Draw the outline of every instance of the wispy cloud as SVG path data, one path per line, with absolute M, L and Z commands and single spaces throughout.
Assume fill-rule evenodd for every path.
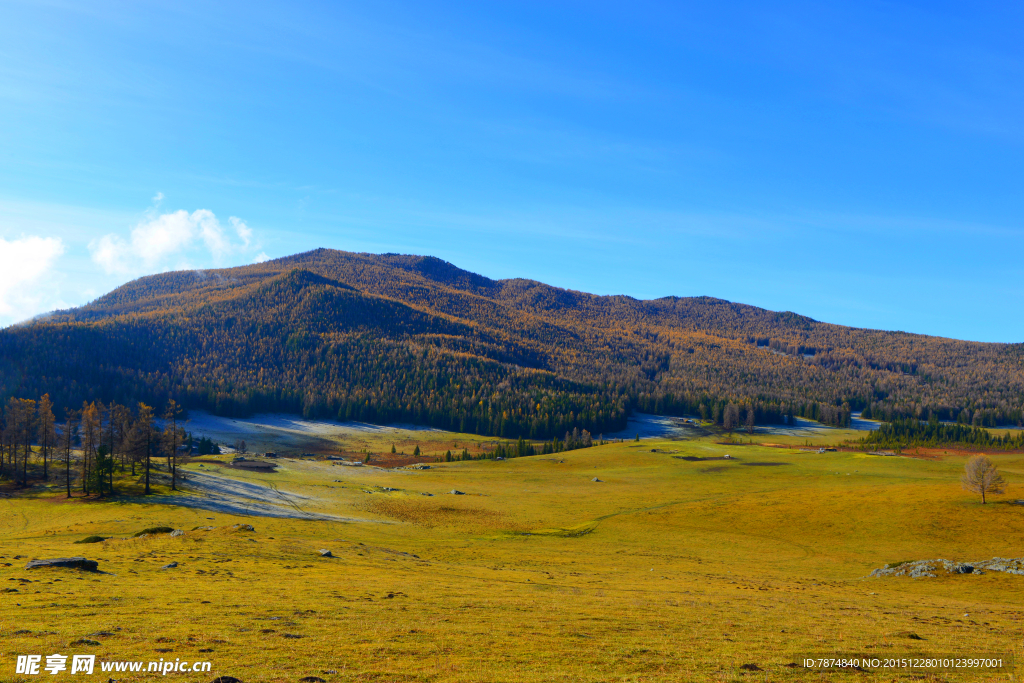
M 21 320 L 60 304 L 50 278 L 57 260 L 66 250 L 61 239 L 52 237 L 27 236 L 11 240 L 0 239 L 0 251 L 5 257 L 4 275 L 0 279 L 0 319 Z
M 216 265 L 221 265 L 228 256 L 242 254 L 259 247 L 254 242 L 253 230 L 239 217 L 229 217 L 227 227 L 221 224 L 214 213 L 206 209 L 199 209 L 191 213 L 181 210 L 157 215 L 153 210 L 131 230 L 127 238 L 112 232 L 90 242 L 91 259 L 109 274 L 129 275 L 156 272 L 174 267 L 190 256 L 210 256 Z M 154 200 L 163 199 L 159 192 Z

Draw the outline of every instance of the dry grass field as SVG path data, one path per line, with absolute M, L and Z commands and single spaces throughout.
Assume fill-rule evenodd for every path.
M 0 497 L 0 627 L 0 680 L 203 681 L 229 675 L 245 682 L 343 681 L 588 682 L 839 680 L 1009 681 L 1008 674 L 847 672 L 815 673 L 791 667 L 803 654 L 876 653 L 879 657 L 989 653 L 1022 656 L 1024 577 L 998 572 L 925 578 L 868 578 L 870 571 L 891 562 L 938 558 L 963 561 L 1023 556 L 1024 508 L 1010 502 L 1024 496 L 1024 455 L 993 454 L 1011 487 L 987 506 L 959 488 L 963 457 L 912 458 L 816 451 L 819 442 L 836 442 L 851 435 L 836 431 L 824 437 L 772 436 L 771 446 L 715 443 L 721 439 L 625 442 L 565 453 L 503 461 L 452 462 L 423 470 L 345 467 L 326 460 L 280 459 L 277 473 L 246 472 L 204 462 L 201 471 L 292 495 L 290 506 L 359 522 L 239 516 L 123 495 L 112 501 L 66 500 L 58 485 Z M 210 660 L 210 673 L 129 673 L 27 676 L 14 674 L 17 654 L 97 654 L 97 660 Z M 23 568 L 28 559 L 76 555 L 98 560 L 101 573 Z M 131 534 L 156 525 L 185 530 L 184 536 Z M 73 543 L 92 534 L 110 538 L 96 544 Z M 466 438 L 440 433 L 440 441 Z

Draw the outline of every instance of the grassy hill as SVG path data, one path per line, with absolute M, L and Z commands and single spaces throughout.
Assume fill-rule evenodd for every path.
M 15 653 L 97 654 L 99 660 L 212 661 L 210 673 L 178 679 L 208 681 L 223 674 L 250 683 L 291 683 L 312 675 L 327 681 L 665 681 L 808 680 L 792 667 L 804 656 L 846 653 L 889 658 L 1020 654 L 1024 577 L 1003 573 L 877 578 L 867 574 L 888 563 L 939 558 L 962 561 L 1019 556 L 1024 519 L 1006 497 L 986 505 L 957 486 L 963 458 L 916 459 L 805 449 L 780 436 L 777 447 L 725 445 L 706 439 L 611 444 L 547 457 L 438 464 L 425 471 L 340 467 L 326 461 L 281 459 L 277 473 L 242 472 L 204 458 L 185 470 L 270 487 L 275 495 L 289 494 L 305 512 L 336 515 L 364 522 L 243 517 L 191 506 L 200 491 L 150 499 L 125 495 L 113 500 L 65 499 L 59 484 L 0 498 L 0 580 L 0 625 L 9 677 Z M 22 568 L 29 558 L 77 556 L 97 559 L 104 574 Z M 914 678 L 953 681 L 1006 681 L 1006 674 L 915 671 Z M 814 680 L 902 680 L 907 671 L 814 675 Z M 1024 473 L 1020 454 L 991 455 L 1013 483 Z M 158 526 L 184 529 L 185 536 L 132 537 L 141 530 Z M 126 682 L 152 680 L 154 674 L 112 675 Z M 75 544 L 90 535 L 108 538 L 98 544 Z M 442 440 L 458 436 L 432 431 L 423 438 Z
M 398 420 L 481 434 L 546 438 L 579 426 L 595 433 L 623 428 L 626 414 L 635 407 L 658 414 L 693 413 L 721 422 L 728 417 L 776 423 L 794 414 L 841 425 L 852 410 L 866 408 L 876 417 L 929 415 L 987 425 L 1021 422 L 1024 403 L 1024 345 L 985 344 L 903 333 L 855 329 L 707 297 L 643 300 L 563 290 L 530 280 L 492 280 L 431 257 L 361 254 L 322 249 L 260 264 L 222 270 L 166 273 L 138 279 L 83 307 L 0 331 L 0 393 L 33 398 L 47 391 L 59 406 L 77 406 L 84 400 L 161 403 L 168 398 L 230 416 L 271 410 L 379 422 Z

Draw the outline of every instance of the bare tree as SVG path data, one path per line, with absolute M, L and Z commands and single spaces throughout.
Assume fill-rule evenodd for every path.
M 82 477 L 83 492 L 89 495 L 90 467 L 92 458 L 101 438 L 101 424 L 99 411 L 95 403 L 83 403 L 80 427 L 82 442 L 83 466 Z
M 13 477 L 16 484 L 18 479 L 17 457 L 18 434 L 20 430 L 21 412 L 19 400 L 12 397 L 8 402 L 5 410 L 4 435 L 7 446 L 7 450 L 8 460 L 12 466 L 13 472 Z
M 748 405 L 746 409 L 746 429 L 748 433 L 753 433 L 754 429 L 755 421 L 755 413 L 753 405 Z
M 70 467 L 71 459 L 71 452 L 74 445 L 76 428 L 75 421 L 76 415 L 74 411 L 67 409 L 65 411 L 65 421 L 62 427 L 62 432 L 60 438 L 60 446 L 64 453 L 65 468 L 66 474 L 67 497 L 72 498 Z
M 39 401 L 37 407 L 38 423 L 37 421 L 39 442 L 43 459 L 43 472 L 44 480 L 48 480 L 48 457 L 50 454 L 50 450 L 56 441 L 55 426 L 56 419 L 52 410 L 52 403 L 48 394 L 44 394 Z
M 730 431 L 736 428 L 739 422 L 739 409 L 735 404 L 729 403 L 726 407 L 723 414 L 723 429 Z
M 176 471 L 178 448 L 184 438 L 183 429 L 178 425 L 182 415 L 182 407 L 172 399 L 169 399 L 163 418 L 166 422 L 164 433 L 165 446 L 167 450 L 168 469 L 171 475 L 171 489 L 176 490 L 177 473 Z M 244 453 L 244 441 L 242 449 Z
M 136 452 L 144 456 L 145 468 L 145 494 L 148 495 L 152 493 L 150 482 L 151 458 L 154 448 L 153 408 L 141 402 L 138 405 L 138 412 L 134 432 L 134 443 Z
M 986 493 L 992 493 L 1001 494 L 1005 491 L 1006 483 L 991 460 L 986 455 L 977 455 L 970 458 L 966 464 L 964 473 L 961 477 L 961 482 L 964 489 L 981 495 L 983 504 L 986 503 Z

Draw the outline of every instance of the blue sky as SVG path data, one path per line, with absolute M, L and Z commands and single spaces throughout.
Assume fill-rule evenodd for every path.
M 61 3 L 0 1 L 0 242 L 8 272 L 0 278 L 0 326 L 58 307 L 82 304 L 135 276 L 169 269 L 232 266 L 314 248 L 431 254 L 492 278 L 525 277 L 579 290 L 644 297 L 710 295 L 843 324 L 1002 342 L 1023 342 L 1024 162 L 1024 6 L 1019 3 L 603 3 L 599 2 L 347 3 Z

